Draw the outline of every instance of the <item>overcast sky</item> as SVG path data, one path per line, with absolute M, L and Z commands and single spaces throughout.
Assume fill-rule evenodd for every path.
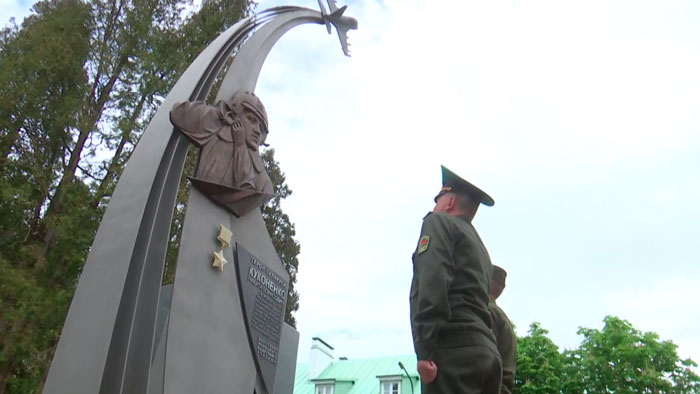
M 679 355 L 700 361 L 700 37 L 700 1 L 480 1 L 351 1 L 346 13 L 359 19 L 359 30 L 350 33 L 352 58 L 343 57 L 336 35 L 327 35 L 324 25 L 306 25 L 291 31 L 273 48 L 260 77 L 257 92 L 268 108 L 271 132 L 268 139 L 294 193 L 282 206 L 295 223 L 301 248 L 298 285 L 301 306 L 296 316 L 301 337 L 299 361 L 307 362 L 311 336 L 319 336 L 336 348 L 336 356 L 359 358 L 412 353 L 408 306 L 412 255 L 422 221 L 441 185 L 441 163 L 489 193 L 496 201 L 495 207 L 481 207 L 474 222 L 494 261 L 508 271 L 508 285 L 499 302 L 517 326 L 518 335 L 525 335 L 531 322 L 540 322 L 559 347 L 578 347 L 577 327 L 601 328 L 606 314 L 625 318 L 641 331 L 654 331 L 679 345 Z M 26 16 L 30 4 L 9 0 L 0 0 L 0 21 Z M 260 0 L 259 10 L 286 3 L 317 9 L 316 0 L 264 1 Z

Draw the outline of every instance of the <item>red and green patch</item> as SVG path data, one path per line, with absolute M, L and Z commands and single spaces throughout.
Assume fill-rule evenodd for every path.
M 428 250 L 430 240 L 430 236 L 429 235 L 425 235 L 420 238 L 418 246 L 418 250 L 417 253 L 419 254 L 424 252 Z

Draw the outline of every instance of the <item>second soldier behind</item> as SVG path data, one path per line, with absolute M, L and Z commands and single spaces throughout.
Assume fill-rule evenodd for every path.
M 506 271 L 501 267 L 494 265 L 489 291 L 490 302 L 489 303 L 489 309 L 492 319 L 492 330 L 495 337 L 498 350 L 502 360 L 503 371 L 501 389 L 500 394 L 511 394 L 513 391 L 516 366 L 516 355 L 517 339 L 513 330 L 510 320 L 503 310 L 496 304 L 496 300 L 502 293 L 506 285 Z

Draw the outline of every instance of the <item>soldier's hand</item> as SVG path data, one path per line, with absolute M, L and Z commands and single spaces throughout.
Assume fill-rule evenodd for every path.
M 431 360 L 418 360 L 417 369 L 422 381 L 426 383 L 430 383 L 436 379 L 438 368 L 436 364 Z

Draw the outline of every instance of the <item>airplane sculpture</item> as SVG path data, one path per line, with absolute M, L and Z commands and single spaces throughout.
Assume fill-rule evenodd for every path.
M 354 30 L 358 28 L 358 21 L 354 18 L 343 15 L 348 5 L 338 8 L 335 0 L 327 0 L 330 11 L 330 15 L 326 10 L 321 0 L 317 0 L 320 7 L 323 19 L 327 28 L 328 33 L 331 34 L 331 24 L 333 24 L 336 28 L 342 49 L 345 55 L 349 57 L 349 45 L 347 35 L 348 30 Z

